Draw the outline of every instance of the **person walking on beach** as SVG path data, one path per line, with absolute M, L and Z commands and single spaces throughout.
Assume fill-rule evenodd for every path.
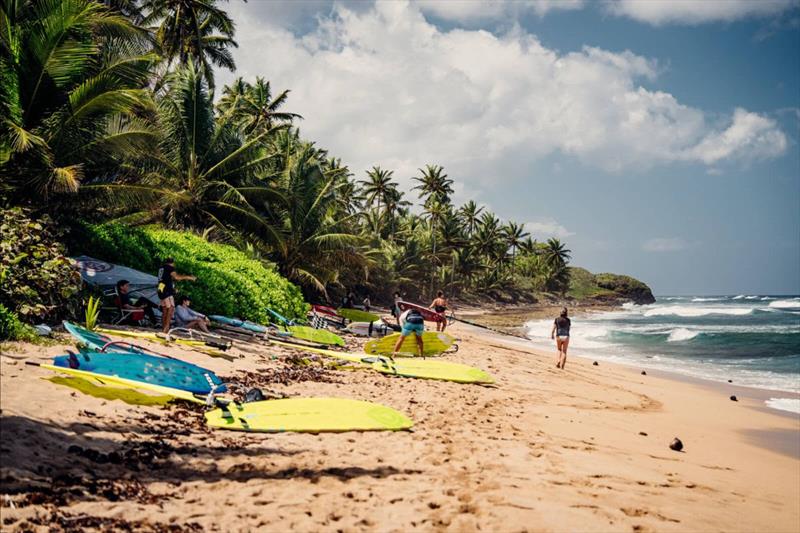
M 555 319 L 551 333 L 551 339 L 556 339 L 556 344 L 558 352 L 556 367 L 562 369 L 564 368 L 566 362 L 568 345 L 569 345 L 571 321 L 568 317 L 568 311 L 566 307 L 561 310 L 560 316 Z
M 448 302 L 444 295 L 443 291 L 439 290 L 436 297 L 429 307 L 442 316 L 442 320 L 437 322 L 437 331 L 444 331 L 446 327 L 447 323 L 446 317 L 444 315 L 448 308 Z
M 423 339 L 424 327 L 424 319 L 422 315 L 418 310 L 410 309 L 402 314 L 399 319 L 402 324 L 402 328 L 400 336 L 394 347 L 393 353 L 396 354 L 406 337 L 413 332 L 416 337 L 419 357 L 423 356 L 424 343 Z
M 194 281 L 197 277 L 190 275 L 182 275 L 177 273 L 174 266 L 174 259 L 170 257 L 165 259 L 158 272 L 158 281 L 157 292 L 158 296 L 161 301 L 162 313 L 162 330 L 165 335 L 169 332 L 170 326 L 175 309 L 175 281 L 186 280 Z

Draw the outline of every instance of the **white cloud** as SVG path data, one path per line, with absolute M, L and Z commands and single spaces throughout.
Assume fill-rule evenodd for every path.
M 461 22 L 468 22 L 476 20 L 494 20 L 515 18 L 527 11 L 532 12 L 541 17 L 552 11 L 563 10 L 575 10 L 583 8 L 585 4 L 585 0 L 503 0 L 487 1 L 465 0 L 416 0 L 415 3 L 424 13 L 431 14 L 446 20 Z
M 799 5 L 798 0 L 616 0 L 610 0 L 606 5 L 606 9 L 615 15 L 628 17 L 638 21 L 656 25 L 675 23 L 697 24 L 720 21 L 727 22 L 746 18 L 776 15 Z
M 499 36 L 483 30 L 441 30 L 429 23 L 416 4 L 394 0 L 354 11 L 340 4 L 312 30 L 298 37 L 270 18 L 271 3 L 258 4 L 259 16 L 252 16 L 251 4 L 231 3 L 228 7 L 237 24 L 237 74 L 249 79 L 261 74 L 271 80 L 275 90 L 292 89 L 286 109 L 303 114 L 302 133 L 343 159 L 359 177 L 374 164 L 393 169 L 403 185 L 426 163 L 440 164 L 469 191 L 485 189 L 508 178 L 522 178 L 538 160 L 552 154 L 565 154 L 591 166 L 614 172 L 680 162 L 720 165 L 726 161 L 780 155 L 786 148 L 786 138 L 774 121 L 744 110 L 737 110 L 724 130 L 714 130 L 702 110 L 682 104 L 670 93 L 643 88 L 640 81 L 657 82 L 659 69 L 657 62 L 628 51 L 618 53 L 591 47 L 564 54 L 546 47 L 535 37 L 519 27 Z M 221 71 L 218 83 L 229 82 L 234 75 Z
M 645 241 L 642 246 L 642 250 L 650 252 L 673 252 L 683 250 L 689 246 L 687 242 L 680 238 L 671 237 L 673 238 L 655 238 Z
M 542 238 L 555 237 L 562 239 L 575 234 L 576 233 L 570 231 L 553 219 L 542 219 L 537 221 L 525 223 L 525 227 L 528 232 L 530 232 L 532 237 L 541 240 Z
M 737 107 L 734 113 L 731 123 L 727 128 L 719 132 L 710 132 L 692 151 L 689 157 L 698 159 L 709 165 L 713 164 L 721 160 L 730 158 L 738 154 L 751 158 L 764 158 L 773 157 L 784 152 L 787 146 L 787 140 L 784 134 L 779 130 L 775 121 Z

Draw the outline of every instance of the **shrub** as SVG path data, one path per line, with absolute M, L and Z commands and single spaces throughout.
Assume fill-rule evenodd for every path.
M 82 252 L 97 258 L 152 273 L 156 272 L 165 257 L 174 257 L 177 271 L 182 274 L 192 274 L 198 278 L 196 282 L 183 281 L 178 283 L 179 292 L 191 298 L 193 307 L 204 313 L 239 317 L 261 323 L 269 322 L 268 307 L 291 318 L 304 317 L 308 308 L 298 287 L 279 275 L 274 269 L 228 245 L 209 242 L 192 233 L 167 230 L 152 226 L 135 228 L 116 224 L 86 226 L 86 235 L 82 236 Z
M 51 220 L 46 216 L 36 220 L 31 219 L 25 210 L 18 208 L 4 210 L 0 216 L 0 303 L 25 321 L 57 319 L 67 314 L 77 303 L 74 298 L 80 289 L 80 276 L 73 266 L 73 262 L 65 256 L 65 248 L 60 242 L 61 234 Z
M 25 340 L 29 341 L 36 340 L 37 335 L 33 329 L 29 326 L 20 322 L 16 314 L 9 310 L 4 305 L 0 304 L 0 341 L 11 340 Z

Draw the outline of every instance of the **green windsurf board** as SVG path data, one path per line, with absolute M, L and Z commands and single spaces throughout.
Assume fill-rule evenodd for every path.
M 480 369 L 467 365 L 446 361 L 416 358 L 403 358 L 393 359 L 383 356 L 361 355 L 289 344 L 278 341 L 269 341 L 274 344 L 328 356 L 337 359 L 362 364 L 380 373 L 412 378 L 441 380 L 462 383 L 489 384 L 494 383 L 494 377 Z
M 423 356 L 434 356 L 439 355 L 450 348 L 454 343 L 455 339 L 447 333 L 441 332 L 424 332 L 422 337 L 423 341 Z M 393 354 L 394 347 L 401 335 L 400 333 L 395 333 L 384 337 L 368 341 L 364 347 L 364 351 L 368 354 L 378 355 Z M 415 334 L 406 336 L 398 351 L 398 355 L 405 356 L 418 356 L 418 348 Z
M 212 427 L 243 431 L 266 432 L 331 432 L 410 429 L 414 423 L 401 412 L 379 404 L 351 399 L 335 398 L 292 398 L 236 404 L 232 403 L 223 408 L 218 408 L 205 413 L 206 423 Z

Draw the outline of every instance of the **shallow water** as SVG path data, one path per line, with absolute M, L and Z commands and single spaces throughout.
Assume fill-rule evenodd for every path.
M 570 350 L 599 359 L 680 373 L 690 376 L 724 382 L 730 380 L 739 385 L 800 394 L 800 296 L 749 295 L 727 296 L 660 296 L 655 304 L 642 306 L 627 304 L 620 310 L 573 319 Z M 553 349 L 549 338 L 552 319 L 527 322 L 528 333 L 536 345 Z M 800 413 L 800 402 L 795 398 L 776 398 L 767 405 L 773 408 Z

